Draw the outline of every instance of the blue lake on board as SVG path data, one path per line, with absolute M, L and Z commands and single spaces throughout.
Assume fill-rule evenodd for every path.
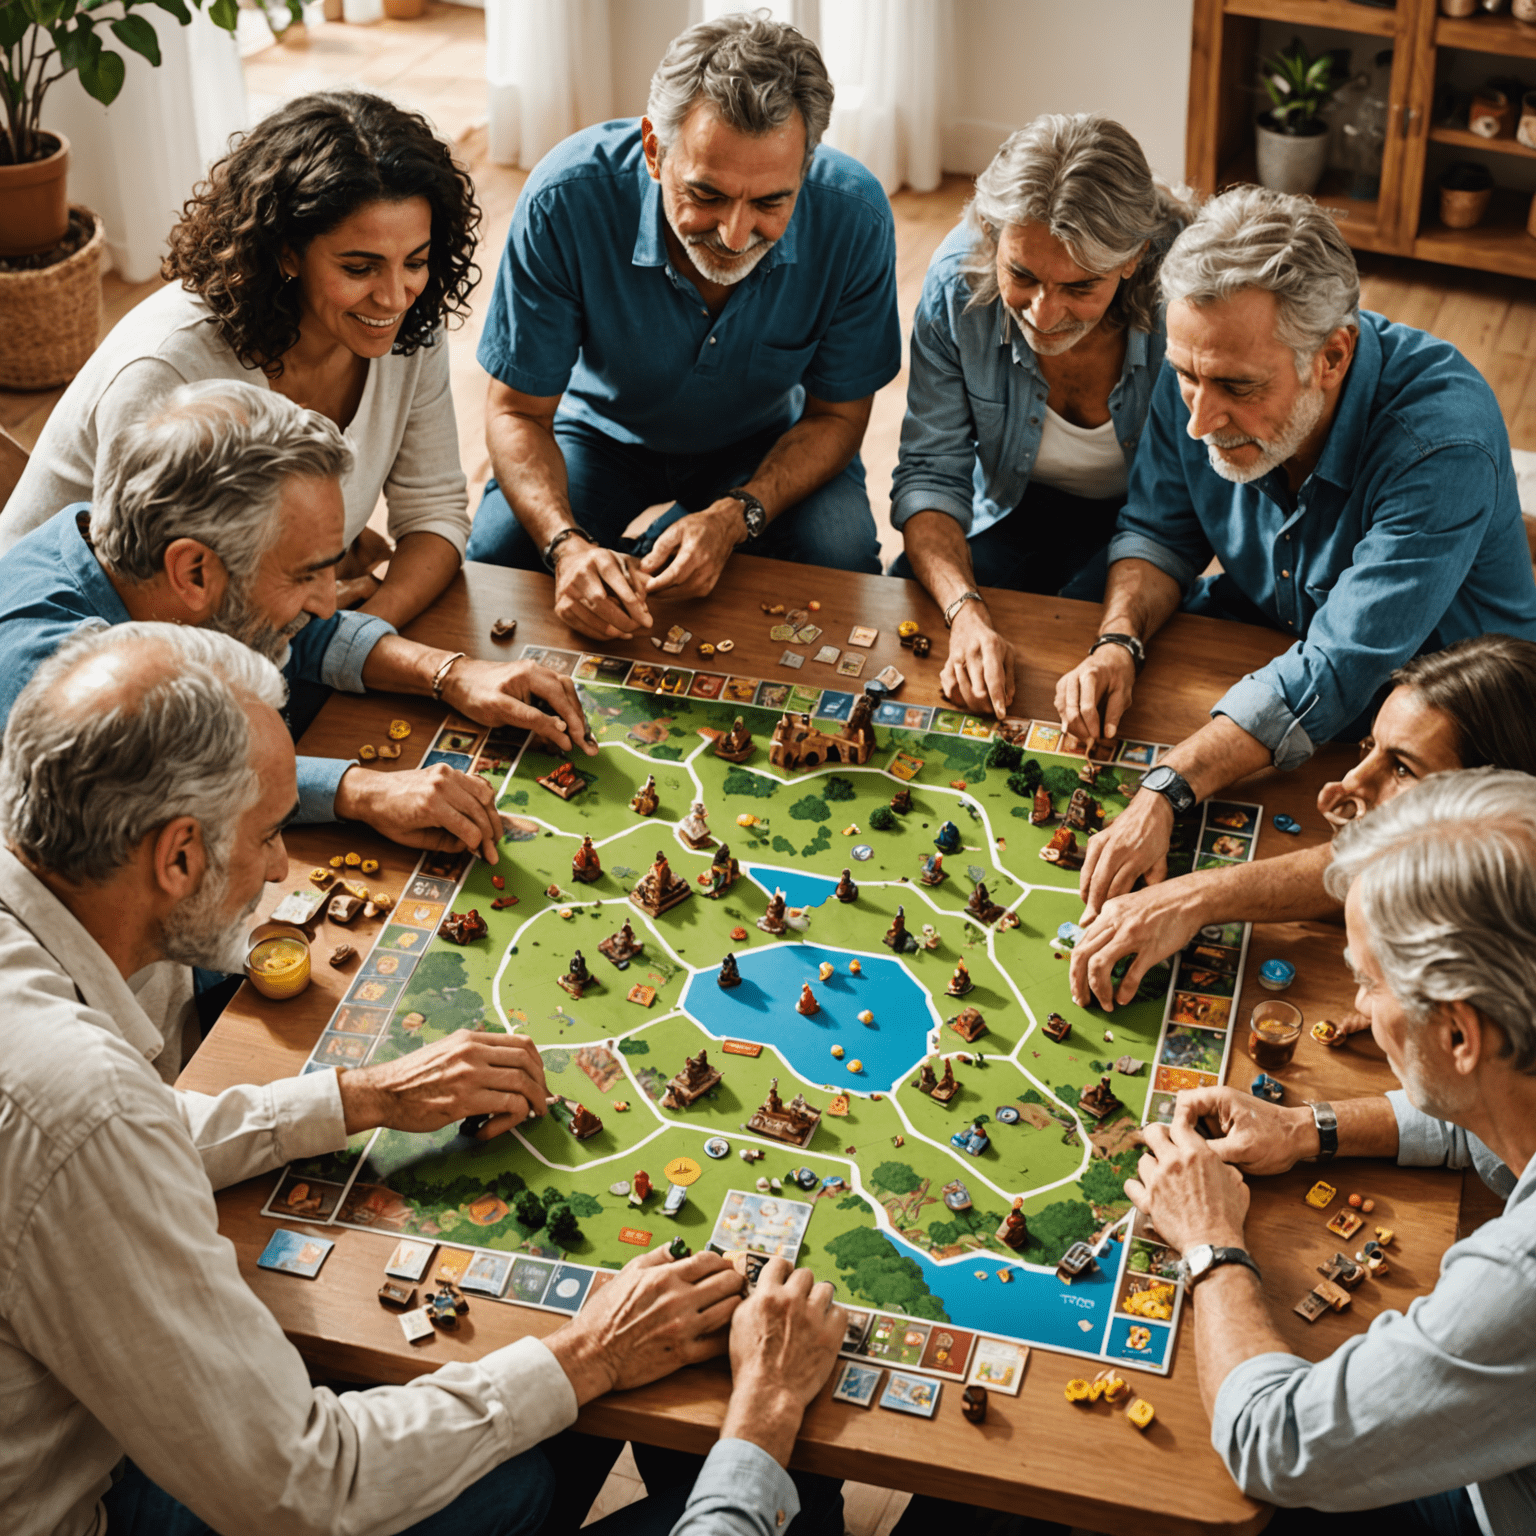
M 837 884 L 836 880 L 818 875 L 774 866 L 746 864 L 743 867 L 748 876 L 771 896 L 776 888 L 784 892 L 787 907 L 815 907 L 831 899 Z
M 742 984 L 725 990 L 717 986 L 718 966 L 692 974 L 681 999 L 683 1009 L 714 1035 L 759 1041 L 776 1049 L 800 1076 L 815 1084 L 845 1084 L 853 1092 L 890 1091 L 926 1054 L 927 1035 L 940 1021 L 932 1011 L 927 993 L 896 959 L 861 956 L 862 975 L 849 975 L 847 952 L 811 944 L 782 943 L 738 955 Z M 794 1010 L 803 984 L 809 981 L 821 1011 L 807 1018 Z M 820 981 L 817 968 L 824 959 L 837 967 L 828 982 Z M 832 1045 L 841 1044 L 846 1054 L 841 1062 L 830 1055 Z M 871 1010 L 874 1023 L 860 1024 L 857 1013 Z M 849 1072 L 847 1062 L 857 1059 L 864 1065 L 861 1073 Z

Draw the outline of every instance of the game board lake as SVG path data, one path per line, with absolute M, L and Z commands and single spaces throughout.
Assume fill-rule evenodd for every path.
M 854 1092 L 889 1091 L 926 1055 L 927 1036 L 942 1021 L 934 1012 L 927 993 L 897 959 L 859 954 L 863 974 L 849 974 L 849 952 L 808 943 L 782 943 L 738 955 L 742 984 L 725 990 L 717 986 L 718 966 L 696 972 L 690 978 L 681 998 L 681 1007 L 713 1035 L 759 1041 L 776 1049 L 807 1083 L 843 1086 Z M 806 1017 L 794 1008 L 807 981 L 821 1007 L 817 1015 Z M 834 974 L 824 983 L 817 974 L 823 960 L 834 965 Z M 874 1016 L 871 1024 L 860 1023 L 856 1015 L 868 1009 Z M 843 1046 L 843 1060 L 831 1056 L 832 1045 Z M 850 1061 L 863 1062 L 859 1073 L 848 1070 Z
M 833 897 L 838 881 L 823 876 L 777 866 L 749 864 L 743 865 L 747 875 L 771 897 L 776 888 L 782 890 L 788 907 L 812 907 L 820 905 Z

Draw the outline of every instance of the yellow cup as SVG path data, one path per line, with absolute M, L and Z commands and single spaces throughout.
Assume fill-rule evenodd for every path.
M 245 969 L 246 977 L 261 995 L 277 1001 L 299 995 L 311 980 L 311 960 L 309 944 L 301 930 L 279 922 L 259 925 L 251 934 Z

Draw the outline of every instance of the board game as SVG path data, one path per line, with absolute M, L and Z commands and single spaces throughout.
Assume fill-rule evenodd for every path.
M 1166 1373 L 1182 1299 L 1174 1254 L 1135 1225 L 1121 1185 L 1137 1160 L 1136 1128 L 1170 1113 L 1175 1090 L 1222 1080 L 1248 938 L 1241 924 L 1210 928 L 1112 1014 L 1074 1006 L 1067 985 L 1082 847 L 1123 808 L 1160 747 L 1125 740 L 1100 762 L 1060 753 L 1060 727 L 1039 721 L 994 722 L 863 693 L 837 673 L 827 689 L 526 646 L 524 654 L 576 679 L 600 753 L 553 757 L 520 733 L 447 722 L 424 756 L 491 777 L 506 831 L 498 866 L 454 854 L 423 857 L 304 1070 L 393 1059 L 465 1026 L 521 1031 L 539 1044 L 552 1096 L 550 1114 L 484 1143 L 454 1125 L 429 1136 L 382 1130 L 282 1173 L 265 1213 L 444 1244 L 448 1267 L 480 1274 L 479 1295 L 570 1312 L 637 1251 L 672 1241 L 790 1256 L 831 1282 L 854 1314 L 846 1353 L 876 1363 L 965 1380 L 1009 1340 Z M 1262 808 L 1215 801 L 1176 825 L 1170 873 L 1251 858 Z

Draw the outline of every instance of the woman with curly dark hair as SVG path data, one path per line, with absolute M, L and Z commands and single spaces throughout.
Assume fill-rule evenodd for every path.
M 308 95 L 289 102 L 236 142 L 185 206 L 161 270 L 171 284 L 140 304 L 113 329 L 55 407 L 23 477 L 0 517 L 0 552 L 69 505 L 89 500 L 98 452 L 125 423 L 142 417 L 181 384 L 219 377 L 260 383 L 328 416 L 344 430 L 355 451 L 355 467 L 343 481 L 350 552 L 339 571 L 338 600 L 401 625 L 421 611 L 450 582 L 462 559 L 470 524 L 451 396 L 445 328 L 449 315 L 462 315 L 478 273 L 471 262 L 480 214 L 468 176 L 424 119 L 376 96 L 350 91 Z M 383 581 L 367 573 L 387 552 L 385 541 L 365 529 L 382 491 L 395 548 Z

